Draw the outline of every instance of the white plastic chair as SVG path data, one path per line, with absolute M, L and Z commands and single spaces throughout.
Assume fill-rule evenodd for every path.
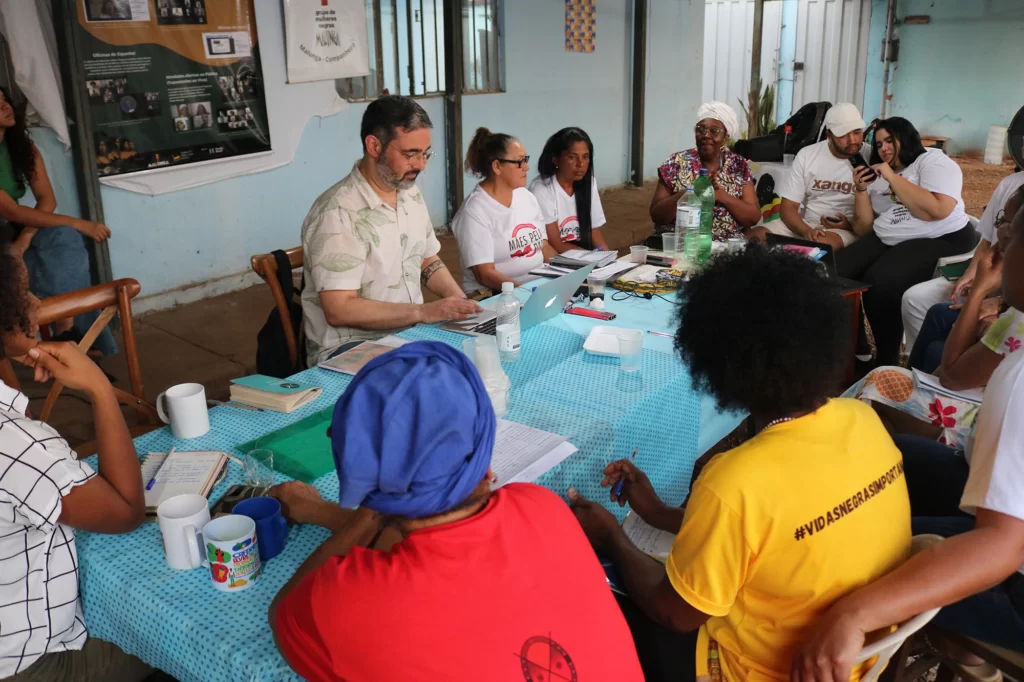
M 910 637 L 926 625 L 936 616 L 940 609 L 936 608 L 918 615 L 901 624 L 898 629 L 885 637 L 863 648 L 856 660 L 858 664 L 877 656 L 877 660 L 867 673 L 861 677 L 861 682 L 875 682 L 892 657 L 906 641 Z M 912 540 L 911 556 L 942 540 L 941 536 L 931 534 L 914 536 Z
M 941 277 L 938 268 L 951 264 L 970 260 L 973 256 L 977 248 L 977 245 L 968 252 L 952 256 L 942 257 L 937 260 L 936 267 L 933 273 L 933 278 Z M 968 215 L 969 224 L 977 230 L 979 219 L 973 216 Z

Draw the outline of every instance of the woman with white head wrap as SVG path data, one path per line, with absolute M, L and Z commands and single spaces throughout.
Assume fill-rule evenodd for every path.
M 739 122 L 735 111 L 728 104 L 713 101 L 703 104 L 698 111 L 695 132 L 695 148 L 673 154 L 659 169 L 659 183 L 649 209 L 658 233 L 674 230 L 676 204 L 693 185 L 701 169 L 707 169 L 715 189 L 713 237 L 717 242 L 735 237 L 760 238 L 765 228 L 753 228 L 761 217 L 754 187 L 754 178 L 746 160 L 727 148 L 726 142 L 739 134 Z

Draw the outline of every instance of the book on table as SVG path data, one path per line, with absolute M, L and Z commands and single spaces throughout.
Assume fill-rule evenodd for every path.
M 318 367 L 328 370 L 350 375 L 354 375 L 373 359 L 395 348 L 405 345 L 409 341 L 392 335 L 372 341 L 365 341 L 354 347 L 338 355 L 323 362 L 319 363 Z
M 260 374 L 231 380 L 230 391 L 231 401 L 284 413 L 289 413 L 317 399 L 322 393 L 322 388 L 288 379 L 281 379 Z
M 617 259 L 617 252 L 613 251 L 591 251 L 579 249 L 571 249 L 551 257 L 551 264 L 575 270 L 594 263 L 598 269 L 613 262 Z
M 215 451 L 175 452 L 169 454 L 165 452 L 150 452 L 141 463 L 142 478 L 147 514 L 154 514 L 160 503 L 174 496 L 186 494 L 197 494 L 206 497 L 215 485 L 228 460 L 228 456 L 224 452 Z M 153 486 L 148 489 L 150 481 L 156 476 Z

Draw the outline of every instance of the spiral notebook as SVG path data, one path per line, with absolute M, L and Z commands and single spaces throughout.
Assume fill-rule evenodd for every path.
M 151 489 L 144 491 L 147 513 L 154 514 L 159 504 L 173 496 L 185 494 L 198 494 L 206 497 L 215 485 L 228 460 L 226 453 L 212 451 L 176 452 L 170 455 L 164 452 L 153 452 L 148 454 L 141 464 L 143 486 L 146 487 L 155 475 L 157 479 Z M 166 460 L 167 466 L 163 466 Z

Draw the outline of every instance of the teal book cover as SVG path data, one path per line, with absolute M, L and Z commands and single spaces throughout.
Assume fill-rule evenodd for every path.
M 272 393 L 284 395 L 290 395 L 316 388 L 314 385 L 301 383 L 288 379 L 281 379 L 258 374 L 232 380 L 232 383 L 239 385 Z

